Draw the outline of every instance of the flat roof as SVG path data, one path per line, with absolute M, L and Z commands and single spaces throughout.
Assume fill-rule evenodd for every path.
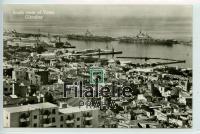
M 2 109 L 11 113 L 19 112 L 30 111 L 38 109 L 41 109 L 58 107 L 57 105 L 47 102 L 43 103 L 33 104 L 31 104 L 19 106 L 13 107 L 4 108 Z
M 48 108 L 59 107 L 57 105 L 47 102 L 43 103 L 41 103 L 30 105 L 33 107 L 37 109 Z
M 23 106 L 13 107 L 3 108 L 3 110 L 11 113 L 22 112 L 27 111 L 31 111 L 36 109 L 34 108 L 29 105 L 21 105 Z
M 80 107 L 71 107 L 59 109 L 59 113 L 60 112 L 64 114 L 71 113 L 81 112 L 85 111 L 98 110 L 98 108 L 92 108 L 84 106 Z

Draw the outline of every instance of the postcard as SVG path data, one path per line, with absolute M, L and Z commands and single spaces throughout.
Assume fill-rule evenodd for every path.
M 100 5 L 96 4 L 90 5 L 51 5 L 45 4 L 29 5 L 31 4 L 15 5 L 4 5 L 3 24 L 3 128 L 19 128 L 23 127 L 32 128 L 133 128 L 192 128 L 193 102 L 192 62 L 193 36 L 192 32 L 193 18 L 193 9 L 192 5 L 122 5 Z

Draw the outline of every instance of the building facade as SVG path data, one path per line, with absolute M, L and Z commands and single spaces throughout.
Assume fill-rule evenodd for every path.
M 5 108 L 3 110 L 3 115 L 4 121 L 3 125 L 5 128 L 16 127 L 39 127 L 44 128 L 52 127 L 79 128 L 97 128 L 98 126 L 98 115 L 99 109 L 90 108 L 82 107 L 75 107 L 59 108 L 58 106 L 48 102 L 43 103 L 33 104 L 32 104 L 15 107 L 11 107 Z
M 66 107 L 68 108 L 63 108 L 59 109 L 60 116 L 59 114 L 60 120 L 60 126 L 58 127 L 73 128 L 98 128 L 98 115 L 99 109 L 84 107 Z
M 25 105 L 16 107 L 12 107 L 4 108 L 3 111 L 3 115 L 4 121 L 3 125 L 8 128 L 11 127 L 58 127 L 58 107 L 55 105 L 47 102 L 45 103 L 41 103 L 29 105 Z

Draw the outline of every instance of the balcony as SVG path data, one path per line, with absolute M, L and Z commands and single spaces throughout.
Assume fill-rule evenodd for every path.
M 87 120 L 89 121 L 84 120 L 86 121 L 83 121 L 83 126 L 84 124 L 85 128 L 92 128 L 93 127 L 92 122 L 93 121 Z
M 43 127 L 50 127 L 54 124 L 51 123 L 47 123 L 49 124 L 43 124 Z
M 70 120 L 66 120 L 66 123 L 69 124 L 74 123 L 74 120 L 72 119 Z
M 28 113 L 22 113 L 19 117 L 19 121 L 22 122 L 29 122 L 30 118 L 29 120 L 30 114 Z
M 31 119 L 28 118 L 20 118 L 20 122 L 27 122 Z
M 47 119 L 49 117 L 47 115 L 43 115 L 43 119 Z
M 94 127 L 90 124 L 91 125 L 85 125 L 85 128 L 90 128 Z
M 92 120 L 93 119 L 92 115 L 91 117 L 85 117 L 85 120 Z
M 74 115 L 72 114 L 73 115 L 68 115 L 66 119 L 65 123 L 70 124 L 70 123 L 74 123 Z

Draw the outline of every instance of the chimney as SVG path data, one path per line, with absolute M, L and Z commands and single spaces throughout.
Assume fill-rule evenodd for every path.
M 68 107 L 67 103 L 63 102 L 60 102 L 59 104 L 59 108 L 67 108 Z

